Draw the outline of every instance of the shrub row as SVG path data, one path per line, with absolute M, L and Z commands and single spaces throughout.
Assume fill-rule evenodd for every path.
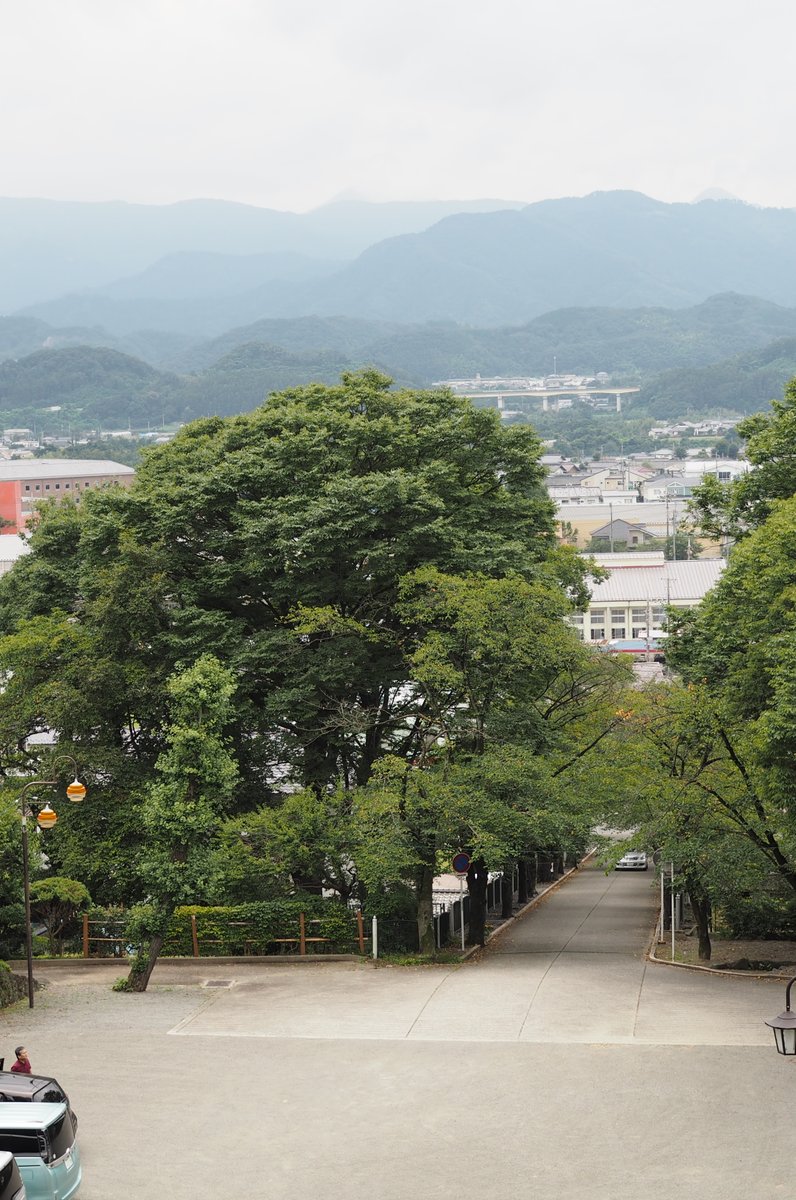
M 300 927 L 300 914 L 304 914 L 308 953 L 327 952 L 347 953 L 359 948 L 356 915 L 339 902 L 310 896 L 302 898 L 271 901 L 261 901 L 231 906 L 186 906 L 176 909 L 161 953 L 168 956 L 189 957 L 194 953 L 191 916 L 195 917 L 199 953 L 203 956 L 216 956 L 277 953 L 282 949 L 297 953 Z M 91 936 L 113 938 L 119 947 L 126 948 L 126 919 L 119 910 L 94 909 L 89 913 Z M 99 953 L 114 954 L 114 942 L 94 943 L 90 944 L 92 956 Z

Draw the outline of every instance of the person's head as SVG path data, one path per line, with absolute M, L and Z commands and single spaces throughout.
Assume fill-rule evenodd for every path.
M 22 1061 L 26 1061 L 28 1058 L 28 1054 L 27 1050 L 24 1046 L 20 1046 L 15 1049 L 15 1053 L 17 1060 Z

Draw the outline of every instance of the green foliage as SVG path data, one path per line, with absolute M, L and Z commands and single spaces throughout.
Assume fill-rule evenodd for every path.
M 30 889 L 31 903 L 31 912 L 42 921 L 47 929 L 50 953 L 55 956 L 62 947 L 64 936 L 77 915 L 88 911 L 92 902 L 87 888 L 78 881 L 60 876 L 49 876 L 43 879 L 32 882 Z
M 341 787 L 334 790 L 318 794 L 314 790 L 306 789 L 286 794 L 279 804 L 230 819 L 222 828 L 220 844 L 216 853 L 219 895 L 227 902 L 248 899 L 267 899 L 311 887 L 334 891 L 345 900 L 356 890 L 356 869 L 351 857 L 350 799 Z
M 0 952 L 7 957 L 15 957 L 23 946 L 25 934 L 23 892 L 21 833 L 20 813 L 14 798 L 7 793 L 0 793 Z
M 571 547 L 557 547 L 537 436 L 446 392 L 391 391 L 389 380 L 368 370 L 331 387 L 316 385 L 275 396 L 246 418 L 200 420 L 145 456 L 133 488 L 91 493 L 78 505 L 44 509 L 26 563 L 0 580 L 0 664 L 8 679 L 0 700 L 0 743 L 13 751 L 34 729 L 55 729 L 63 742 L 88 747 L 96 776 L 83 812 L 69 815 L 52 840 L 55 869 L 85 880 L 98 900 L 141 899 L 133 944 L 149 948 L 133 963 L 133 986 L 141 986 L 175 907 L 200 900 L 270 898 L 298 889 L 334 888 L 340 896 L 397 893 L 409 885 L 428 898 L 437 854 L 465 841 L 492 864 L 527 847 L 531 838 L 568 838 L 576 810 L 575 790 L 553 781 L 599 732 L 601 707 L 616 667 L 582 647 L 561 616 L 585 600 L 584 564 Z M 437 745 L 440 770 L 407 772 L 407 763 L 429 768 Z M 417 828 L 402 812 L 403 794 L 410 795 Z M 375 822 L 382 801 L 387 813 L 384 829 Z M 76 869 L 82 844 L 87 855 L 83 874 Z
M 627 400 L 629 414 L 587 410 L 542 414 L 535 400 L 524 415 L 565 454 L 590 456 L 647 449 L 646 433 L 653 416 L 671 418 L 687 413 L 742 412 L 763 408 L 796 368 L 791 311 L 752 297 L 726 293 L 689 308 L 563 308 L 521 325 L 484 328 L 438 321 L 412 325 L 344 318 L 264 319 L 212 339 L 190 340 L 171 333 L 138 333 L 115 339 L 99 327 L 61 331 L 69 345 L 42 352 L 41 343 L 58 332 L 39 320 L 0 318 L 0 415 L 5 426 L 31 426 L 48 433 L 145 425 L 250 411 L 269 393 L 314 382 L 331 383 L 345 370 L 360 370 L 374 364 L 406 386 L 428 386 L 444 378 L 501 375 L 545 376 L 555 360 L 580 373 L 609 372 L 614 381 L 643 384 L 642 396 Z M 182 375 L 155 369 L 165 361 L 174 363 Z M 114 444 L 112 458 L 126 453 Z
M 126 437 L 100 438 L 82 441 L 77 444 L 62 448 L 44 447 L 33 452 L 35 456 L 50 459 L 69 458 L 110 460 L 134 467 L 138 467 L 142 452 L 150 443 L 133 436 Z
M 200 375 L 184 381 L 182 399 L 185 413 L 193 417 L 202 414 L 226 415 L 250 411 L 259 406 L 270 393 L 317 382 L 333 385 L 344 370 L 350 370 L 352 365 L 343 353 L 316 348 L 310 353 L 294 354 L 276 346 L 256 342 L 240 345 L 216 362 Z
M 164 946 L 164 954 L 191 954 L 190 914 L 195 912 L 200 953 L 233 954 L 280 952 L 276 939 L 296 939 L 296 946 L 289 945 L 289 952 L 298 953 L 299 915 L 305 913 L 306 938 L 326 938 L 325 950 L 350 950 L 357 937 L 355 915 L 344 906 L 315 897 L 307 897 L 299 899 L 274 901 L 216 908 L 182 907 L 175 912 Z M 318 943 L 309 942 L 307 952 L 318 952 Z
M 761 349 L 757 349 L 708 366 L 665 372 L 642 388 L 637 400 L 654 418 L 668 419 L 720 412 L 743 414 L 767 409 L 772 396 L 778 394 L 796 371 L 796 339 L 790 337 L 778 340 Z
M 739 423 L 738 434 L 747 440 L 746 456 L 755 469 L 729 484 L 721 484 L 714 477 L 706 476 L 699 488 L 695 488 L 692 506 L 701 528 L 716 537 L 742 538 L 763 523 L 772 512 L 775 501 L 787 499 L 796 494 L 796 378 L 790 378 L 785 386 L 783 399 L 771 401 L 771 414 L 759 413 Z M 794 375 L 795 363 L 788 375 Z
M 54 416 L 61 425 L 75 417 L 84 429 L 99 424 L 123 425 L 162 421 L 164 412 L 170 421 L 181 415 L 179 396 L 181 387 L 178 377 L 154 369 L 140 360 L 111 349 L 86 346 L 74 346 L 65 348 L 40 350 L 21 359 L 0 362 L 0 413 L 28 413 L 28 419 L 22 424 L 30 424 L 31 410 L 43 410 L 42 397 L 46 397 L 47 407 L 59 406 L 61 411 L 48 417 L 51 422 Z M 37 425 L 47 422 L 47 413 L 38 411 Z
M 724 900 L 717 911 L 717 923 L 721 931 L 734 938 L 747 939 L 759 939 L 794 938 L 796 934 L 796 899 L 776 888 L 766 887 L 765 882 L 757 891 L 746 890 Z
M 239 775 L 224 731 L 231 719 L 235 683 L 231 673 L 211 655 L 204 655 L 192 666 L 173 675 L 166 686 L 173 712 L 167 736 L 167 747 L 155 763 L 159 778 L 149 785 L 141 811 L 146 837 L 139 868 L 155 904 L 170 910 L 212 888 L 208 853 L 217 833 L 221 815 L 230 802 Z
M 11 724 L 54 728 L 73 741 L 88 736 L 109 758 L 121 743 L 144 781 L 162 747 L 168 718 L 166 680 L 172 671 L 207 651 L 234 670 L 237 685 L 233 740 L 244 781 L 240 806 L 256 807 L 280 763 L 300 771 L 307 783 L 325 785 L 342 767 L 348 781 L 366 778 L 373 760 L 406 738 L 401 691 L 407 671 L 402 645 L 405 634 L 396 607 L 400 578 L 430 562 L 451 573 L 477 570 L 492 578 L 512 572 L 533 578 L 548 559 L 565 564 L 555 550 L 551 504 L 544 491 L 539 442 L 530 429 L 502 429 L 498 418 L 446 393 L 392 392 L 386 379 L 366 371 L 333 388 L 317 385 L 276 396 L 249 417 L 198 422 L 146 455 L 133 488 L 87 495 L 78 506 L 45 510 L 23 567 L 0 580 L 0 615 L 12 634 L 0 656 L 18 678 L 0 704 Z M 567 560 L 568 586 L 578 587 L 574 559 Z
M 571 407 L 558 413 L 531 412 L 527 418 L 543 439 L 553 441 L 556 452 L 579 461 L 621 454 L 642 453 L 651 449 L 648 433 L 653 423 L 652 416 L 638 415 L 636 397 L 626 398 L 627 412 L 619 413 L 596 409 L 591 405 L 577 399 Z
M 6 962 L 0 960 L 0 1009 L 14 1003 L 26 994 L 27 981 L 21 977 L 12 973 Z
M 166 918 L 151 905 L 138 905 L 120 922 L 117 909 L 107 914 L 107 925 L 113 926 L 121 942 L 144 944 L 157 933 L 164 937 L 162 953 L 169 956 L 189 957 L 193 955 L 192 916 L 195 920 L 200 955 L 204 957 L 253 954 L 298 953 L 301 913 L 305 916 L 306 939 L 321 938 L 323 943 L 307 941 L 307 953 L 351 952 L 358 943 L 356 914 L 344 905 L 318 896 L 302 896 L 293 898 L 233 905 L 187 905 L 179 907 Z M 101 919 L 97 910 L 91 916 Z

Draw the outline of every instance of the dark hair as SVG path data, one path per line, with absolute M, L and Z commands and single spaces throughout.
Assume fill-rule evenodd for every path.
M 18 1058 L 21 1051 L 25 1049 L 25 1045 L 21 1045 L 15 1048 L 15 1054 L 17 1058 Z

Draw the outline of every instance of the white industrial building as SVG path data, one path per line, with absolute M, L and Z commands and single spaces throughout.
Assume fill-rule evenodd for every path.
M 653 630 L 665 628 L 667 606 L 685 609 L 695 607 L 716 584 L 725 566 L 724 560 L 719 558 L 665 561 L 662 552 L 638 552 L 622 554 L 598 554 L 591 557 L 609 571 L 608 579 L 591 584 L 591 600 L 587 611 L 568 618 L 586 642 L 597 642 L 650 636 Z

